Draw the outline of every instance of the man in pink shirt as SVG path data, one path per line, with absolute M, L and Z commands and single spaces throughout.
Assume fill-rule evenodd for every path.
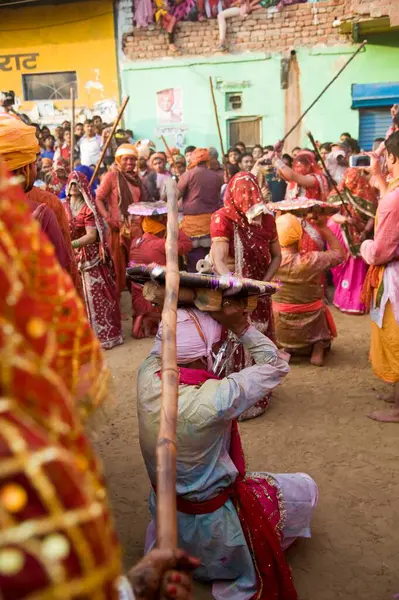
M 399 422 L 399 226 L 399 132 L 395 132 L 386 141 L 386 161 L 391 180 L 389 186 L 385 181 L 377 155 L 373 155 L 371 170 L 377 180 L 382 193 L 377 212 L 375 235 L 374 240 L 366 240 L 361 247 L 361 255 L 370 266 L 364 290 L 364 299 L 370 304 L 371 326 L 371 346 L 370 357 L 375 375 L 391 386 L 391 391 L 385 400 L 393 404 L 392 409 L 370 413 L 369 418 L 384 422 Z

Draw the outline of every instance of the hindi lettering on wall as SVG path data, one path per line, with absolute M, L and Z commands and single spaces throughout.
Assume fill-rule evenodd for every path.
M 28 53 L 26 54 L 18 54 L 0 55 L 0 71 L 10 71 L 15 70 L 20 71 L 21 69 L 32 70 L 37 68 L 36 60 L 40 53 Z

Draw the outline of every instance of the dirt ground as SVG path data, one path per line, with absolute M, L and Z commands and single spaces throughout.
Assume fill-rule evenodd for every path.
M 306 361 L 293 364 L 291 373 L 275 393 L 271 407 L 263 417 L 241 424 L 241 428 L 249 469 L 276 472 L 304 471 L 310 474 L 319 485 L 320 498 L 312 526 L 313 539 L 298 541 L 288 554 L 300 600 L 391 600 L 399 590 L 399 471 L 398 450 L 399 426 L 394 424 L 381 425 L 366 418 L 365 413 L 382 406 L 375 393 L 383 387 L 373 376 L 368 363 L 369 329 L 368 317 L 351 317 L 334 311 L 339 333 L 323 369 L 310 366 Z M 130 337 L 130 322 L 126 321 L 126 344 L 108 352 L 106 356 L 113 373 L 116 404 L 108 423 L 99 433 L 98 446 L 104 462 L 109 491 L 119 537 L 125 553 L 125 566 L 131 566 L 142 554 L 145 532 L 148 521 L 147 500 L 149 485 L 140 452 L 136 414 L 136 390 L 137 368 L 152 346 L 150 340 L 138 341 Z M 196 598 L 211 598 L 208 588 L 202 587 L 197 590 Z

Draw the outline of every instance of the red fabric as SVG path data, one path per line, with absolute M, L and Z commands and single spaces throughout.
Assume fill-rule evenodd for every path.
M 119 296 L 126 287 L 126 274 L 125 274 L 131 239 L 142 234 L 141 223 L 141 217 L 130 218 L 128 226 L 126 221 L 122 226 L 123 220 L 120 208 L 120 198 L 119 194 L 120 188 L 118 180 L 120 173 L 116 169 L 107 173 L 104 177 L 96 193 L 95 203 L 101 216 L 105 219 L 109 227 L 107 234 L 107 240 L 110 247 L 115 268 L 117 283 L 117 287 Z M 124 204 L 131 202 L 129 201 L 137 202 L 147 200 L 145 189 L 139 181 L 139 185 L 134 185 L 126 179 L 126 187 L 129 193 L 129 198 L 125 200 Z
M 313 312 L 321 309 L 324 307 L 326 319 L 329 330 L 332 337 L 337 337 L 337 330 L 333 316 L 327 305 L 325 305 L 324 301 L 321 299 L 311 303 L 305 304 L 301 304 L 281 303 L 272 301 L 273 310 L 277 312 L 300 314 L 300 313 Z
M 376 188 L 372 187 L 369 182 L 369 177 L 363 173 L 361 169 L 354 167 L 347 169 L 342 180 L 338 186 L 338 188 L 342 193 L 346 187 L 352 194 L 361 198 L 375 205 L 377 202 L 377 192 Z M 337 194 L 333 189 L 332 195 Z
M 77 215 L 73 217 L 70 206 L 70 199 L 68 198 L 65 205 L 71 228 L 71 236 L 73 240 L 79 239 L 86 234 L 86 228 L 96 228 L 98 241 L 74 250 L 78 263 L 89 321 L 103 348 L 110 348 L 122 342 L 121 321 L 119 302 L 115 279 L 115 273 L 110 251 L 106 241 L 104 220 L 98 213 L 91 191 L 87 177 L 81 172 L 73 171 L 68 178 L 68 185 L 72 182 L 76 183 L 84 200 L 84 204 Z
M 261 225 L 246 225 L 245 229 L 237 228 L 241 240 L 243 244 L 244 257 L 242 276 L 254 279 L 262 280 L 271 262 L 270 243 L 277 238 L 277 230 L 274 217 L 268 214 L 262 215 L 262 221 Z M 235 257 L 234 223 L 230 218 L 226 208 L 222 208 L 212 215 L 210 230 L 211 238 L 226 238 L 229 242 L 229 255 Z
M 138 284 L 131 283 L 132 301 L 132 311 L 133 321 L 132 334 L 134 338 L 141 339 L 145 337 L 149 337 L 153 334 L 153 330 L 159 321 L 161 316 L 161 310 L 143 297 L 142 286 Z M 130 248 L 130 264 L 149 264 L 154 263 L 162 266 L 166 266 L 166 251 L 165 249 L 166 239 L 149 233 L 145 233 L 140 237 L 134 238 L 131 243 Z M 192 247 L 192 243 L 189 237 L 180 229 L 178 239 L 178 253 L 182 256 L 188 253 Z
M 69 273 L 80 296 L 83 296 L 80 277 L 78 272 L 77 265 L 71 244 L 71 240 L 68 219 L 61 201 L 57 196 L 50 192 L 42 190 L 34 186 L 31 190 L 26 193 L 28 198 L 38 203 L 45 203 L 54 212 L 64 238 L 69 258 L 69 264 L 66 269 Z
M 133 239 L 131 243 L 129 257 L 131 262 L 138 264 L 148 264 L 155 263 L 162 266 L 166 266 L 166 249 L 165 251 L 166 238 L 157 236 L 150 233 L 145 233 L 141 236 Z M 178 239 L 178 254 L 182 256 L 188 254 L 192 247 L 192 243 L 189 237 L 180 229 Z
M 256 177 L 250 173 L 239 172 L 230 181 L 226 189 L 224 197 L 224 209 L 229 219 L 241 227 L 248 228 L 248 222 L 246 218 L 246 214 L 250 208 L 255 205 L 263 202 L 262 194 Z
M 312 152 L 306 150 L 298 153 L 293 162 L 293 168 L 295 171 L 295 166 L 299 163 L 305 164 L 307 167 L 307 175 L 314 175 L 316 179 L 316 186 L 303 188 L 293 181 L 288 182 L 287 191 L 287 197 L 298 196 L 304 196 L 310 199 L 315 199 L 323 201 L 327 200 L 329 190 L 327 180 L 322 169 L 318 164 Z M 294 193 L 296 189 L 297 194 Z
M 69 251 L 59 226 L 54 212 L 44 203 L 39 203 L 28 198 L 32 216 L 39 222 L 42 230 L 45 233 L 52 244 L 57 258 L 60 264 L 65 270 L 69 269 L 71 261 Z
M 71 151 L 71 147 L 65 144 L 64 143 L 60 149 L 60 154 L 63 159 L 69 162 L 70 160 Z
M 333 316 L 331 312 L 328 307 L 328 306 L 325 305 L 325 314 L 327 322 L 328 327 L 330 331 L 332 337 L 337 337 L 337 330 Z
M 194 515 L 207 514 L 214 512 L 224 505 L 232 495 L 241 524 L 255 567 L 258 589 L 252 600 L 297 600 L 297 595 L 292 579 L 290 568 L 286 560 L 276 528 L 280 519 L 277 489 L 266 480 L 260 484 L 258 479 L 246 475 L 246 464 L 237 421 L 232 421 L 230 456 L 239 473 L 234 484 L 224 489 L 214 498 L 200 502 L 192 502 L 177 496 L 177 509 L 181 512 Z M 180 368 L 179 377 L 179 384 L 200 385 L 206 381 L 220 379 L 212 373 L 202 370 Z
M 321 242 L 313 238 L 303 227 L 303 233 L 302 237 L 300 241 L 300 245 L 299 249 L 301 254 L 306 254 L 304 253 L 316 251 L 319 252 L 324 249 L 324 244 L 323 240 L 320 235 Z M 313 224 L 312 226 L 317 230 L 317 229 Z
M 71 597 L 117 599 L 116 580 L 120 573 L 120 554 L 107 503 L 102 473 L 85 432 L 81 417 L 99 404 L 106 394 L 106 371 L 99 345 L 85 317 L 82 301 L 78 297 L 69 276 L 61 268 L 47 239 L 29 212 L 26 200 L 20 188 L 8 181 L 3 165 L 0 161 L 0 220 L 4 232 L 0 240 L 0 320 L 0 349 L 2 373 L 0 384 L 0 394 L 4 398 L 0 419 L 1 490 L 5 490 L 8 484 L 22 486 L 28 501 L 18 512 L 8 510 L 6 503 L 2 503 L 0 551 L 13 547 L 23 556 L 21 568 L 14 572 L 0 571 L 1 597 L 15 600 L 30 597 L 65 597 L 65 589 L 77 580 L 80 587 L 77 593 L 66 594 Z M 55 560 L 46 553 L 37 551 L 39 541 L 45 536 L 61 533 L 69 543 L 68 555 L 58 561 L 59 568 L 56 579 L 52 575 Z M 32 322 L 41 323 L 45 326 L 41 332 L 29 326 Z M 33 465 L 37 463 L 38 451 L 41 457 L 40 466 L 32 478 Z M 55 520 L 53 507 L 58 506 Z M 18 534 L 24 527 L 25 536 Z
M 248 225 L 243 213 L 252 206 L 249 202 L 257 203 L 262 199 L 257 181 L 252 185 L 254 177 L 248 174 L 238 174 L 232 179 L 239 178 L 239 185 L 232 187 L 229 194 L 225 196 L 225 207 L 221 209 L 212 215 L 210 232 L 212 239 L 220 237 L 228 239 L 230 256 L 235 257 L 236 253 L 235 242 L 235 231 L 236 229 L 243 248 L 243 253 L 240 276 L 263 281 L 271 261 L 270 243 L 277 238 L 277 232 L 274 216 L 267 214 L 262 215 L 262 225 Z M 256 328 L 273 340 L 275 339 L 273 317 L 270 298 L 265 296 L 259 298 L 256 309 L 251 313 L 251 321 Z M 231 360 L 234 371 L 238 372 L 254 363 L 248 356 L 241 344 L 236 350 Z M 270 399 L 270 394 L 259 402 L 256 407 L 266 409 Z M 245 226 L 241 226 L 230 217 L 237 217 L 239 223 L 244 222 Z M 229 333 L 224 329 L 223 342 Z M 241 183 L 243 175 L 245 175 L 243 186 Z M 226 209 L 226 199 L 228 195 L 228 200 Z M 237 211 L 243 211 L 242 215 Z M 248 190 L 249 181 L 251 184 Z
M 306 304 L 301 304 L 281 303 L 272 301 L 273 306 L 273 310 L 279 312 L 296 313 L 302 313 L 315 311 L 323 308 L 324 303 L 322 299 L 321 299 L 314 302 Z
M 240 522 L 249 548 L 254 561 L 258 588 L 253 600 L 297 600 L 297 594 L 293 582 L 290 567 L 286 561 L 279 537 L 270 519 L 270 513 L 265 512 L 265 507 L 270 506 L 270 512 L 277 510 L 278 505 L 277 490 L 265 481 L 264 486 L 267 491 L 263 491 L 257 480 L 246 476 L 245 459 L 238 427 L 237 421 L 233 421 L 232 425 L 230 455 L 239 473 L 234 485 L 234 497 Z
M 185 514 L 197 515 L 208 514 L 214 512 L 223 506 L 231 498 L 234 493 L 234 487 L 230 485 L 230 487 L 223 489 L 218 495 L 211 499 L 194 503 L 181 497 L 176 498 L 178 512 L 181 512 Z

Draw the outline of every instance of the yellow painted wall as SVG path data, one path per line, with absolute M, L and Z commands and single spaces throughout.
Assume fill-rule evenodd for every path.
M 21 64 L 21 70 L 15 69 L 15 60 L 10 61 L 13 67 L 11 71 L 0 70 L 0 89 L 5 90 L 13 90 L 22 102 L 20 112 L 30 111 L 35 103 L 23 101 L 22 75 L 58 71 L 77 71 L 77 107 L 85 107 L 92 108 L 94 103 L 101 100 L 110 99 L 118 102 L 119 97 L 114 32 L 114 21 L 112 0 L 84 1 L 58 5 L 33 6 L 25 5 L 18 8 L 0 8 L 0 55 L 35 53 L 39 53 L 36 62 L 37 67 L 33 70 L 24 69 Z M 61 109 L 67 107 L 69 103 L 65 100 L 54 100 L 54 106 Z M 104 89 L 98 90 L 91 82 L 100 82 Z

